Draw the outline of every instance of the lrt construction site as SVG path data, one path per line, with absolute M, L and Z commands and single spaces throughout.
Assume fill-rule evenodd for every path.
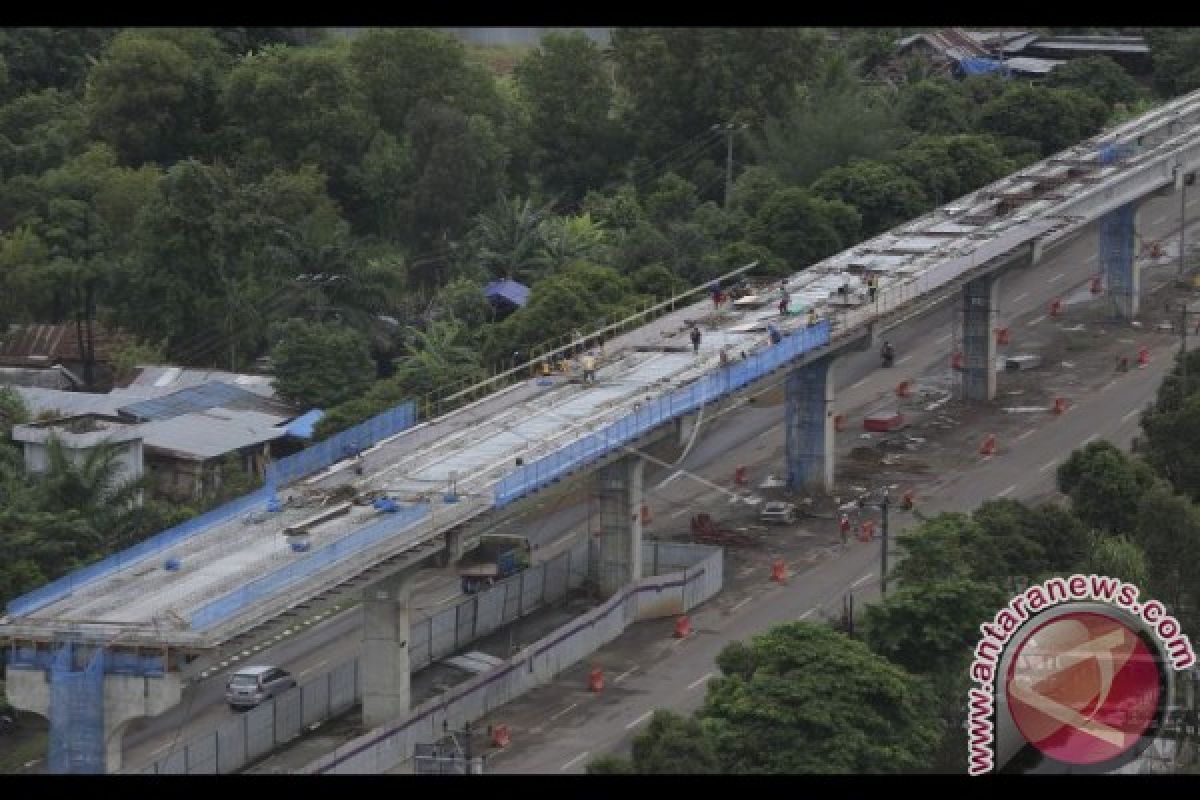
M 1074 447 L 1101 434 L 1119 440 L 1157 382 L 1181 334 L 1178 307 L 1194 290 L 1173 271 L 1188 260 L 1167 238 L 1174 226 L 1190 224 L 1187 181 L 1200 165 L 1200 99 L 1197 92 L 779 282 L 742 279 L 750 264 L 713 288 L 699 287 L 630 320 L 590 332 L 525 368 L 510 385 L 450 413 L 421 421 L 410 402 L 271 467 L 264 489 L 11 602 L 0 631 L 9 648 L 6 689 L 13 704 L 51 720 L 47 764 L 53 772 L 227 773 L 246 770 L 333 773 L 445 770 L 444 749 L 465 740 L 464 770 L 479 769 L 472 754 L 492 749 L 488 771 L 579 771 L 589 755 L 621 749 L 654 707 L 693 708 L 721 644 L 784 618 L 843 615 L 854 591 L 864 600 L 887 575 L 887 520 L 873 506 L 883 489 L 893 498 L 895 534 L 926 513 L 970 509 L 986 498 L 1050 496 L 1055 465 Z M 238 716 L 222 708 L 221 685 L 233 667 L 252 660 L 291 668 L 299 685 Z M 460 591 L 457 565 L 487 537 L 523 538 L 530 558 L 513 574 Z M 599 362 L 597 381 L 584 383 L 574 361 L 591 349 Z M 1104 415 L 1103 397 L 1132 407 L 1118 423 Z M 882 369 L 877 352 L 885 333 L 899 358 Z M 426 584 L 451 595 L 431 603 Z

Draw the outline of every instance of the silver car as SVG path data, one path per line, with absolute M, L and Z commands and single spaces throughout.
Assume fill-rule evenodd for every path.
M 232 708 L 253 708 L 269 698 L 283 693 L 297 685 L 295 679 L 286 671 L 277 667 L 261 666 L 241 668 L 231 677 L 226 686 L 225 699 Z

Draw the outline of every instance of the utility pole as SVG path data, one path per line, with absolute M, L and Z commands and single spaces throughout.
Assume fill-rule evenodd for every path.
M 1180 353 L 1181 371 L 1180 394 L 1180 406 L 1181 410 L 1185 403 L 1187 395 L 1187 336 L 1188 314 L 1186 301 L 1181 307 L 1181 349 Z
M 883 498 L 880 506 L 882 513 L 881 558 L 881 597 L 885 597 L 887 590 L 888 560 L 888 533 L 889 511 L 889 499 L 888 490 L 885 486 L 883 490 Z
M 746 124 L 738 125 L 731 122 L 723 124 L 714 124 L 711 129 L 715 132 L 722 133 L 727 137 L 727 157 L 724 208 L 728 210 L 732 193 L 733 177 L 733 140 L 735 132 L 749 128 Z
M 1180 196 L 1181 200 L 1180 205 L 1179 238 L 1179 264 L 1178 266 L 1179 276 L 1183 277 L 1185 270 L 1185 239 L 1186 217 L 1186 190 L 1188 183 L 1188 176 L 1184 175 L 1180 183 L 1181 187 Z

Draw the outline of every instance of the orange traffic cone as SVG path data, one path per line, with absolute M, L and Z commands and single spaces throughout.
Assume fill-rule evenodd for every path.
M 860 540 L 864 542 L 869 542 L 873 540 L 875 525 L 874 521 L 870 520 L 867 520 L 862 523 L 860 531 Z
M 845 415 L 836 415 L 834 418 L 834 426 L 835 432 L 842 432 L 846 430 L 847 424 Z
M 1149 362 L 1149 355 L 1147 347 L 1142 347 L 1139 351 L 1137 360 L 1139 368 L 1145 368 Z
M 648 505 L 643 503 L 640 512 L 642 525 L 649 525 L 652 521 L 652 516 L 651 511 Z
M 1009 344 L 1009 328 L 996 328 L 996 340 L 998 345 L 1005 345 Z
M 499 724 L 492 727 L 491 742 L 494 747 L 504 748 L 508 746 L 511 741 L 509 728 L 507 724 Z
M 1056 298 L 1051 302 L 1049 312 L 1051 317 L 1058 317 L 1062 312 L 1063 302 L 1061 298 Z
M 1067 408 L 1067 402 L 1065 398 L 1056 396 L 1053 410 L 1055 414 L 1060 415 L 1064 413 Z
M 592 669 L 589 675 L 588 687 L 591 692 L 599 692 L 603 690 L 604 686 L 604 679 L 602 670 L 598 667 Z
M 952 355 L 951 366 L 953 370 L 963 370 L 963 354 L 960 352 L 956 352 Z
M 994 455 L 996 448 L 996 434 L 989 434 L 986 438 L 981 446 L 979 451 L 981 455 L 988 456 Z
M 747 483 L 746 468 L 745 466 L 736 466 L 734 481 L 736 485 L 743 486 Z
M 1092 294 L 1098 294 L 1102 292 L 1102 275 L 1095 275 L 1091 280 L 1090 290 Z
M 685 638 L 691 634 L 690 618 L 686 615 L 683 615 L 677 618 L 674 633 L 674 638 Z
M 901 508 L 904 510 L 912 510 L 914 506 L 915 494 L 914 489 L 908 489 L 903 494 L 901 504 Z
M 782 558 L 776 558 L 772 564 L 772 571 L 771 580 L 780 583 L 786 582 L 786 564 Z
M 911 396 L 911 382 L 906 380 L 898 384 L 895 389 L 896 396 L 902 398 L 906 398 Z

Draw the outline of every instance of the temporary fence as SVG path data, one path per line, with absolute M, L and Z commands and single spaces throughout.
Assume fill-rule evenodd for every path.
M 257 600 L 274 594 L 369 547 L 411 526 L 430 513 L 430 505 L 426 503 L 407 506 L 398 506 L 395 512 L 381 512 L 383 518 L 317 550 L 300 556 L 289 565 L 249 582 L 240 588 L 201 607 L 191 615 L 190 623 L 192 630 L 202 630 L 210 627 Z
M 830 343 L 832 322 L 825 320 L 813 326 L 794 332 L 779 342 L 702 378 L 686 387 L 649 402 L 597 433 L 589 435 L 534 462 L 519 468 L 498 482 L 495 488 L 495 507 L 502 507 L 595 460 L 599 459 L 665 422 L 690 412 L 754 381 L 800 355 Z
M 70 643 L 65 643 L 55 656 L 49 675 L 50 683 L 48 768 L 52 774 L 104 774 L 106 765 L 106 753 L 104 723 L 104 648 L 96 648 L 82 670 L 75 670 L 75 647 Z
M 538 641 L 496 667 L 454 688 L 414 710 L 408 718 L 385 726 L 355 739 L 300 771 L 307 774 L 383 774 L 412 758 L 418 744 L 438 741 L 445 726 L 456 729 L 491 712 L 533 688 L 544 685 L 621 634 L 635 620 L 688 611 L 720 590 L 723 553 L 720 548 L 703 548 L 704 557 L 698 564 L 667 575 L 645 578 L 626 587 L 608 601 Z M 678 603 L 663 603 L 663 595 L 678 595 Z M 688 592 L 690 585 L 698 585 L 700 590 Z
M 385 439 L 414 426 L 417 416 L 415 403 L 407 401 L 293 455 L 267 465 L 265 478 L 266 484 L 274 489 L 316 472 L 346 458 L 351 457 Z
M 71 594 L 87 584 L 108 576 L 149 556 L 160 554 L 194 536 L 231 520 L 258 507 L 265 508 L 271 496 L 271 490 L 264 488 L 244 496 L 162 532 L 131 547 L 69 574 L 9 602 L 6 610 L 11 616 L 26 614 Z

